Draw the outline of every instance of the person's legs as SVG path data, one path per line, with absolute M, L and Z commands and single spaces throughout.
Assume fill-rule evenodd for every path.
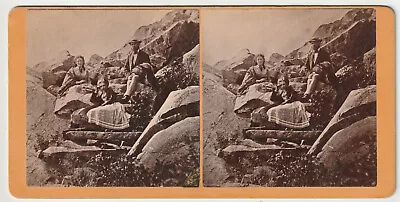
M 130 77 L 130 79 L 128 79 L 126 92 L 124 93 L 124 97 L 130 97 L 135 90 L 136 90 L 137 84 L 139 81 L 139 76 L 135 74 L 132 74 Z
M 317 86 L 318 83 L 320 78 L 320 75 L 315 73 L 312 73 L 309 77 L 307 83 L 307 87 L 306 91 L 304 95 L 305 98 L 309 98 L 309 97 L 314 91 Z

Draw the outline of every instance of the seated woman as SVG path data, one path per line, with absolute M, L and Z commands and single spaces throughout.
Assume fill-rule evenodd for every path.
M 273 91 L 271 96 L 271 100 L 277 104 L 274 106 L 267 106 L 256 109 L 251 115 L 251 127 L 258 126 L 268 126 L 273 128 L 277 127 L 277 125 L 289 128 L 295 129 L 299 129 L 304 128 L 309 126 L 309 113 L 305 109 L 305 105 L 297 100 L 297 94 L 289 84 L 289 80 L 287 75 L 281 75 L 278 80 L 277 86 Z
M 76 110 L 87 106 L 92 104 L 90 101 L 91 93 L 93 86 L 91 83 L 91 80 L 96 80 L 97 75 L 93 74 L 89 70 L 89 68 L 85 67 L 85 59 L 81 56 L 75 56 L 75 62 L 76 66 L 70 69 L 67 73 L 60 88 L 59 87 L 57 98 L 55 103 L 54 112 L 57 115 L 62 118 L 70 118 L 70 115 Z
M 69 69 L 58 92 L 59 97 L 65 94 L 66 91 L 71 87 L 75 85 L 86 83 L 89 83 L 89 72 L 87 68 L 85 66 L 85 61 L 83 56 L 75 56 L 74 60 L 76 66 Z
M 249 68 L 246 73 L 242 82 L 238 89 L 238 94 L 244 94 L 248 87 L 254 84 L 258 83 L 267 82 L 267 81 L 272 82 L 277 81 L 271 77 L 270 73 L 266 67 L 265 64 L 265 58 L 263 54 L 259 54 L 255 57 L 256 61 L 256 65 Z
M 241 85 L 239 86 L 238 91 L 238 95 L 235 101 L 235 105 L 234 110 L 235 113 L 247 116 L 251 112 L 255 109 L 266 104 L 270 102 L 270 92 L 272 91 L 272 87 L 277 81 L 275 72 L 269 70 L 265 65 L 265 59 L 263 54 L 259 54 L 255 57 L 256 61 L 256 65 L 249 68 L 246 73 Z
M 89 107 L 83 108 L 75 112 L 74 113 L 71 120 L 73 126 L 75 127 L 78 125 L 85 125 L 85 128 L 97 128 L 89 124 L 94 124 L 99 127 L 107 129 L 118 130 L 122 130 L 128 128 L 129 126 L 130 115 L 126 112 L 124 106 L 120 103 L 116 101 L 116 94 L 109 86 L 108 80 L 103 77 L 98 80 L 96 90 L 92 94 L 91 101 L 95 104 Z

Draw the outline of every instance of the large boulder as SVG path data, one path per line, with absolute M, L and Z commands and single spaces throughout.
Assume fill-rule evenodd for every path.
M 145 129 L 139 138 L 135 143 L 132 148 L 127 155 L 137 156 L 140 152 L 141 153 L 143 148 L 154 135 L 159 132 L 169 127 L 173 124 L 182 120 L 188 117 L 199 116 L 199 112 L 200 92 L 199 86 L 190 86 L 182 90 L 179 90 L 171 92 L 166 100 Z
M 69 53 L 70 52 L 65 50 L 65 51 L 60 52 L 56 57 L 49 61 L 45 63 L 46 65 L 41 67 L 44 69 L 35 69 L 36 71 L 43 72 L 48 71 L 55 72 L 64 71 L 68 71 L 70 68 L 75 66 L 74 57 Z
M 355 22 L 361 20 L 375 20 L 375 9 L 369 8 L 360 8 L 356 9 L 352 9 L 345 14 L 342 18 L 333 22 L 319 26 L 317 30 L 314 32 L 313 37 L 318 37 L 324 39 L 325 41 L 329 41 L 333 39 L 336 36 L 340 34 L 350 27 Z
M 42 72 L 42 84 L 43 88 L 47 89 L 48 87 L 52 85 L 61 86 L 65 76 L 67 72 L 65 71 L 60 71 L 55 73 L 50 71 L 45 71 L 47 72 Z
M 89 65 L 94 66 L 94 67 L 99 65 L 104 59 L 104 58 L 96 54 L 95 54 L 91 56 L 88 62 Z
M 315 155 L 319 153 L 324 146 L 331 138 L 336 132 L 349 126 L 354 123 L 367 117 L 368 116 L 376 116 L 376 86 L 369 86 L 366 88 L 352 91 L 350 93 L 345 101 L 315 142 L 307 153 L 311 155 Z
M 228 166 L 224 160 L 218 156 L 218 152 L 227 146 L 224 141 L 232 138 L 232 134 L 235 134 L 240 131 L 249 124 L 249 120 L 235 115 L 233 111 L 234 105 L 235 95 L 230 92 L 218 83 L 210 78 L 207 72 L 203 72 L 204 77 L 203 82 L 203 129 L 203 182 L 204 186 L 221 186 L 227 179 L 229 177 Z
M 199 61 L 200 53 L 199 55 L 200 46 L 198 43 L 192 50 L 188 52 L 183 55 L 183 63 L 186 68 L 190 70 L 189 71 L 193 72 L 198 76 L 200 72 L 199 71 Z
M 223 79 L 224 85 L 227 85 L 231 83 L 235 83 L 239 84 L 241 83 L 246 72 L 251 66 L 255 65 L 255 55 L 251 53 L 248 49 L 242 49 L 230 59 L 221 61 L 214 65 L 214 68 L 220 71 L 221 71 Z
M 317 37 L 322 39 L 323 48 L 333 55 L 331 55 L 331 59 L 336 68 L 340 68 L 344 65 L 346 65 L 349 60 L 355 59 L 361 56 L 375 46 L 376 39 L 375 32 L 376 26 L 375 9 L 366 9 L 353 9 L 346 13 L 345 16 L 340 19 L 333 22 L 321 25 L 314 33 L 312 37 Z M 287 64 L 293 64 L 300 65 L 311 49 L 310 43 L 306 43 L 299 48 L 294 50 L 284 57 L 286 60 L 291 61 Z
M 325 145 L 322 150 L 317 156 L 320 161 L 329 169 L 338 169 L 339 167 L 348 165 L 357 162 L 366 160 L 365 156 L 376 146 L 376 134 L 377 130 L 376 123 L 376 116 L 370 116 L 359 121 L 335 133 Z
M 183 21 L 185 22 L 179 22 L 175 24 L 159 36 L 148 43 L 142 48 L 144 51 L 150 55 L 158 55 L 166 59 L 166 61 L 171 61 L 175 58 L 181 57 L 181 56 L 194 48 L 199 42 L 199 24 L 194 22 L 189 22 Z
M 207 72 L 207 76 L 209 77 L 213 77 L 211 79 L 215 81 L 216 81 L 222 85 L 222 76 L 221 71 L 219 71 L 211 66 L 203 62 L 202 67 L 202 72 L 204 76 L 204 72 Z
M 139 27 L 135 32 L 133 36 L 133 38 L 142 40 L 143 44 L 146 44 L 153 40 L 163 33 L 166 29 L 167 30 L 176 23 L 179 22 L 187 21 L 192 22 L 199 22 L 199 14 L 198 10 L 192 10 L 186 9 L 184 10 L 180 9 L 176 9 L 178 10 L 173 10 L 167 13 L 162 19 L 151 24 Z
M 56 146 L 56 141 L 60 139 L 62 131 L 68 127 L 69 122 L 66 120 L 57 118 L 53 112 L 53 108 L 55 97 L 49 93 L 39 85 L 35 85 L 31 86 L 27 85 L 26 92 L 26 122 L 22 124 L 26 124 L 26 184 L 29 186 L 42 186 L 48 184 L 48 180 L 52 173 L 48 170 L 48 166 L 44 162 L 37 158 L 37 153 L 39 150 L 43 150 L 50 146 Z
M 265 87 L 266 83 L 261 83 L 259 84 L 255 84 L 250 86 L 247 91 L 246 94 L 242 95 L 236 97 L 235 102 L 234 108 L 234 112 L 240 114 L 248 114 L 257 108 L 268 104 L 273 104 L 273 103 L 270 99 L 272 92 L 272 90 Z
M 141 27 L 135 32 L 134 37 L 142 40 L 142 45 L 141 49 L 145 52 L 150 55 L 152 64 L 158 68 L 160 68 L 174 59 L 181 57 L 181 56 L 194 48 L 199 42 L 199 23 L 194 20 L 188 20 L 198 11 L 186 10 L 184 11 L 168 13 L 161 21 L 145 26 Z M 106 61 L 114 62 L 115 61 L 125 61 L 130 51 L 130 47 L 128 44 L 124 44 L 124 46 L 107 56 Z
M 324 47 L 330 54 L 335 52 L 339 53 L 343 55 L 349 59 L 355 59 L 358 57 L 363 56 L 363 54 L 375 47 L 376 43 L 376 22 L 372 20 L 362 20 L 356 22 L 345 31 L 330 41 L 325 44 Z
M 88 85 L 90 84 L 82 84 L 80 85 L 76 85 L 69 88 L 64 96 L 56 99 L 54 109 L 54 113 L 60 117 L 63 118 L 70 118 L 71 115 L 75 110 L 93 105 L 94 104 L 90 101 L 92 94 L 91 92 L 85 89 L 90 88 Z
M 65 51 L 62 51 L 54 58 L 49 61 L 41 62 L 35 65 L 32 69 L 40 73 L 45 72 L 52 71 L 50 72 L 64 71 L 68 71 L 71 67 L 75 66 L 74 57 L 67 50 L 63 50 Z
M 200 138 L 200 120 L 199 115 L 195 117 L 189 117 L 172 125 L 164 130 L 156 133 L 144 147 L 141 154 L 138 155 L 138 161 L 150 170 L 156 169 L 156 166 L 165 165 L 176 165 L 177 173 L 183 173 L 186 175 L 178 175 L 173 177 L 180 182 L 184 181 L 189 173 L 199 167 L 200 163 L 199 159 L 200 153 L 199 154 Z
M 365 78 L 362 80 L 364 81 L 363 83 L 367 85 L 376 85 L 376 49 L 375 47 L 363 55 L 363 64 L 365 67 Z
M 272 53 L 268 61 L 268 63 L 272 64 L 273 65 L 277 63 L 280 63 L 284 58 L 284 56 L 278 53 Z
M 369 85 L 376 85 L 376 51 L 375 47 L 363 55 L 362 61 L 360 60 L 347 65 L 341 68 L 335 73 L 339 80 L 339 84 L 344 88 L 348 90 L 358 89 L 360 88 L 364 88 Z

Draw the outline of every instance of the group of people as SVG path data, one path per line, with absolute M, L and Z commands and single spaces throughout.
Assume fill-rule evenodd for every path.
M 305 128 L 309 125 L 309 120 L 310 114 L 306 111 L 305 106 L 301 101 L 310 102 L 311 95 L 312 95 L 320 83 L 324 83 L 330 85 L 336 90 L 338 86 L 338 80 L 333 70 L 329 54 L 325 50 L 321 48 L 321 44 L 322 40 L 318 38 L 314 38 L 309 41 L 311 45 L 311 50 L 305 59 L 301 68 L 301 72 L 308 73 L 307 86 L 306 90 L 303 96 L 299 97 L 294 89 L 289 84 L 289 78 L 287 74 L 283 73 L 276 73 L 269 71 L 265 64 L 265 60 L 264 55 L 260 54 L 256 56 L 256 65 L 249 68 L 246 73 L 242 82 L 238 89 L 238 96 L 243 96 L 246 94 L 246 90 L 252 85 L 260 83 L 266 83 L 270 88 L 270 101 L 274 104 L 268 104 L 255 109 L 251 114 L 251 126 L 268 126 L 275 127 L 278 125 L 294 129 Z
M 127 42 L 132 50 L 129 53 L 125 64 L 122 68 L 122 70 L 127 76 L 127 88 L 122 98 L 118 97 L 116 93 L 110 88 L 107 75 L 96 75 L 94 79 L 89 69 L 89 68 L 85 66 L 85 61 L 83 56 L 75 56 L 75 62 L 76 66 L 69 69 L 58 92 L 58 98 L 64 97 L 69 89 L 74 86 L 87 84 L 85 90 L 91 94 L 90 102 L 92 102 L 91 106 L 82 108 L 75 111 L 72 115 L 72 127 L 77 127 L 82 123 L 82 119 L 86 119 L 89 123 L 93 123 L 104 128 L 109 129 L 121 130 L 129 127 L 129 115 L 125 111 L 123 104 L 130 102 L 132 96 L 136 91 L 140 90 L 140 86 L 146 83 L 149 83 L 153 89 L 158 90 L 159 86 L 154 74 L 152 64 L 151 66 L 149 55 L 142 50 L 139 49 L 141 41 L 136 39 Z M 97 84 L 94 88 L 91 84 Z

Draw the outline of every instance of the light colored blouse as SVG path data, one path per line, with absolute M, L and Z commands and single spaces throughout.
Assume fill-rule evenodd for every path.
M 256 80 L 263 79 L 264 77 L 267 81 L 271 80 L 269 78 L 269 73 L 268 69 L 264 66 L 262 69 L 257 65 L 254 66 L 250 67 L 247 71 L 245 75 L 241 85 L 240 84 L 239 90 L 243 90 L 256 82 Z
M 87 84 L 89 81 L 89 70 L 86 68 L 85 67 L 81 68 L 77 67 L 70 68 L 66 75 L 60 88 L 59 93 L 63 93 L 64 92 L 74 85 L 79 81 L 85 81 Z

